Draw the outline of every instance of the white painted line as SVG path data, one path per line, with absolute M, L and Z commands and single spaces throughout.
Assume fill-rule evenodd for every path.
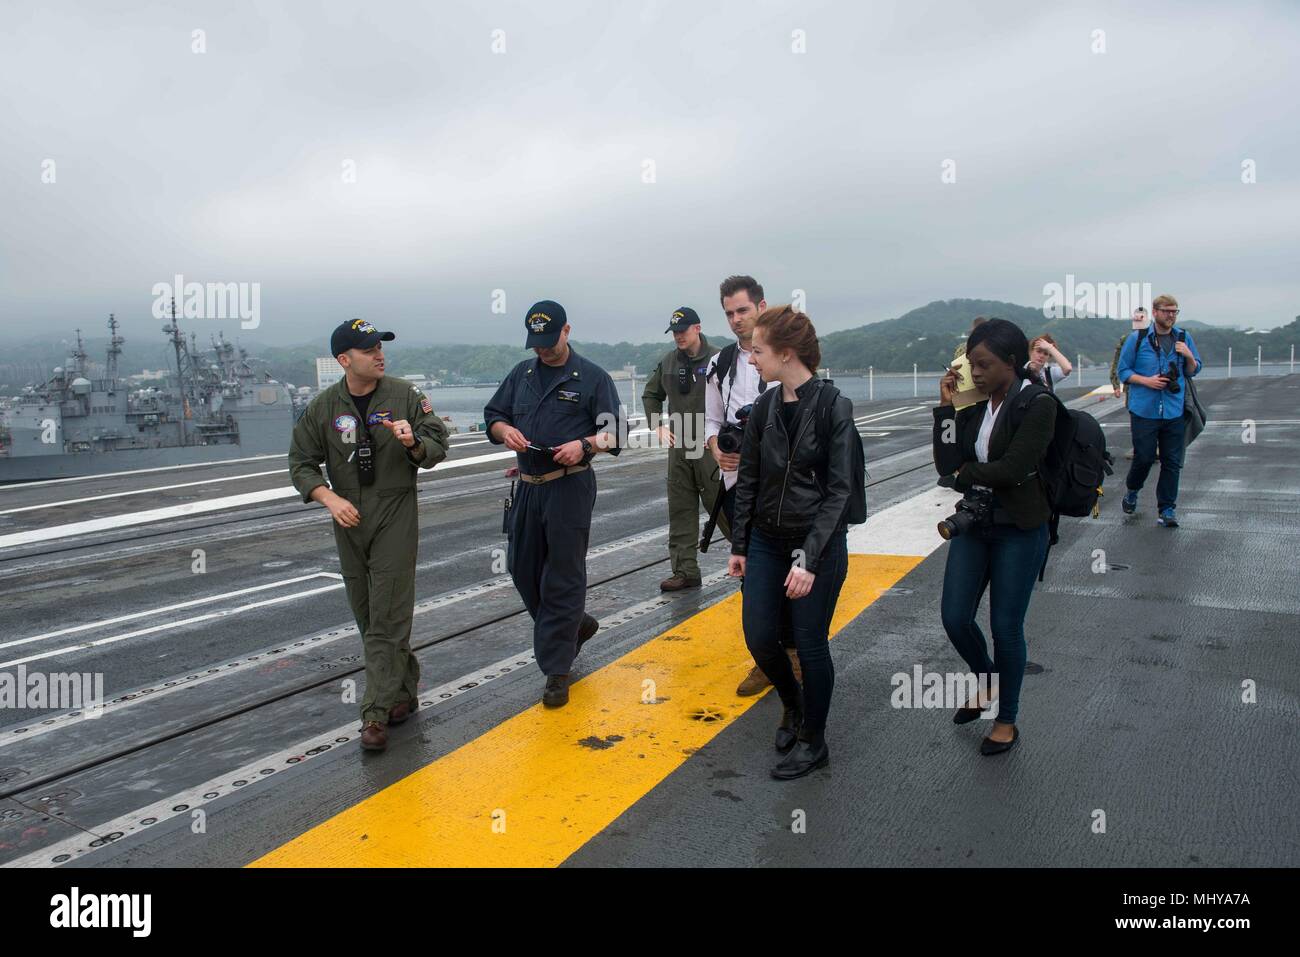
M 82 476 L 14 483 L 0 486 L 0 491 L 27 489 L 51 485 L 108 478 L 196 468 L 215 467 L 287 457 L 287 453 L 276 453 L 249 457 L 201 462 L 170 466 L 121 471 Z
M 865 524 L 850 527 L 848 537 L 849 553 L 927 556 L 944 543 L 936 528 L 938 521 L 950 515 L 962 493 L 938 487 L 934 487 L 870 516 Z
M 354 622 L 327 629 L 283 647 L 276 646 L 165 679 L 152 685 L 133 689 L 104 704 L 100 715 L 118 711 L 141 702 L 153 700 L 255 667 L 265 667 L 267 663 L 300 654 L 355 634 L 358 630 Z M 513 588 L 513 580 L 508 576 L 499 576 L 416 604 L 412 615 L 417 616 L 504 588 Z M 5 728 L 0 747 L 71 726 L 87 719 L 82 711 L 65 711 L 53 715 L 42 716 L 37 724 Z M 588 561 L 633 546 L 665 537 L 670 529 L 664 526 L 588 549 Z M 315 577 L 342 578 L 333 572 L 274 583 L 280 585 Z M 161 608 L 113 620 L 119 621 L 157 613 Z M 255 589 L 226 594 L 229 598 Z M 194 603 L 184 603 L 179 606 L 170 606 L 169 611 Z
M 900 409 L 885 413 L 871 415 L 855 420 L 860 425 L 873 424 L 885 419 L 918 411 L 926 407 L 920 405 Z
M 98 850 L 125 837 L 133 836 L 163 821 L 191 813 L 194 809 L 274 777 L 276 773 L 287 770 L 355 740 L 359 733 L 359 719 L 355 718 L 342 725 L 193 787 L 94 827 L 93 832 L 76 835 L 7 863 L 6 867 L 48 867 L 81 860 Z M 421 694 L 419 715 L 484 684 L 526 668 L 534 662 L 532 651 L 523 651 L 479 670 L 452 680 Z M 644 618 L 645 614 L 673 601 L 667 596 L 659 596 L 636 604 L 600 621 L 602 634 L 628 622 Z M 707 586 L 727 578 L 724 570 L 705 577 L 703 584 Z M 331 702 L 341 705 L 340 695 L 329 695 Z
M 288 499 L 301 498 L 294 488 L 274 488 L 208 500 L 184 503 L 153 509 L 31 530 L 0 536 L 0 549 L 36 543 L 177 518 L 204 514 Z M 503 451 L 437 463 L 431 471 L 446 470 L 515 457 L 515 452 Z
M 108 627 L 125 622 L 242 596 L 323 577 L 342 580 L 342 576 L 336 573 L 318 572 L 256 586 L 249 587 L 103 620 L 66 628 L 29 637 L 0 643 L 1 649 L 90 630 Z
M 24 512 L 56 508 L 65 506 L 128 496 L 148 494 L 203 485 L 238 481 L 285 473 L 284 468 L 275 470 L 197 481 L 166 486 L 124 491 L 42 504 L 14 508 L 0 511 L 0 515 L 14 514 Z
M 230 609 L 223 609 L 201 615 L 169 622 L 110 637 L 55 649 L 23 658 L 0 662 L 0 668 L 10 667 L 69 653 L 84 651 L 132 638 L 177 628 L 181 626 L 228 617 L 255 609 L 297 600 L 319 594 L 344 588 L 344 584 L 341 580 L 335 584 L 243 605 Z

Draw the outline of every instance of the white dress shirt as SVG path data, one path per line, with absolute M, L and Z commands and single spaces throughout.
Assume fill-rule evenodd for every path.
M 1011 400 L 1015 397 L 1024 381 L 1017 377 L 1013 386 L 1009 390 L 995 411 L 990 400 L 987 405 L 975 443 L 975 449 L 977 460 L 981 463 L 987 463 L 988 459 L 990 438 L 998 417 Z M 988 486 L 977 485 L 972 487 L 984 489 Z
M 758 371 L 749 361 L 751 352 L 737 346 L 735 382 L 729 381 L 728 369 L 719 370 L 706 385 L 706 406 L 705 441 L 718 435 L 724 422 L 738 424 L 735 414 L 737 410 L 755 401 L 760 394 L 760 376 Z M 722 475 L 726 490 L 732 489 L 737 480 L 737 471 L 724 471 Z M 717 354 L 709 360 L 708 372 L 712 373 L 716 369 Z

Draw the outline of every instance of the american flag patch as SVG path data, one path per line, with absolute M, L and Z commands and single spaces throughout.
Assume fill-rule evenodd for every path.
M 422 397 L 420 405 L 421 410 L 426 414 L 432 414 L 433 410 L 430 400 L 426 397 Z

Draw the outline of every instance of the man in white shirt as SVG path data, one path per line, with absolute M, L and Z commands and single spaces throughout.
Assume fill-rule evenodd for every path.
M 1044 333 L 1031 342 L 1030 349 L 1029 369 L 1036 381 L 1054 392 L 1055 385 L 1071 374 L 1073 366 L 1058 348 L 1051 335 Z
M 749 361 L 755 319 L 767 308 L 762 286 L 750 276 L 731 276 L 720 284 L 721 305 L 737 343 L 726 347 L 711 359 L 706 376 L 706 408 L 705 437 L 707 446 L 717 462 L 723 478 L 723 515 L 728 535 L 734 514 L 735 488 L 740 457 L 738 440 L 744 427 L 739 412 L 746 412 L 766 387 L 757 370 Z M 756 664 L 737 689 L 737 694 L 743 696 L 757 695 L 771 683 Z M 786 647 L 797 679 L 801 681 L 801 671 L 792 633 L 786 621 L 781 642 Z M 729 444 L 735 451 L 724 450 Z

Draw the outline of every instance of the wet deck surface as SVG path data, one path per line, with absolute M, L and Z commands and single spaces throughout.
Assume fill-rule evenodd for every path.
M 832 647 L 838 678 L 828 733 L 832 766 L 794 783 L 769 779 L 778 701 L 733 696 L 748 663 L 722 544 L 703 557 L 706 588 L 665 598 L 656 585 L 667 573 L 663 453 L 639 449 L 600 463 L 587 607 L 604 625 L 579 659 L 571 704 L 558 714 L 537 708 L 542 680 L 530 658 L 531 628 L 498 556 L 503 460 L 478 460 L 422 477 L 416 630 L 424 706 L 379 756 L 359 752 L 355 706 L 343 702 L 344 681 L 360 681 L 360 648 L 341 589 L 328 517 L 292 497 L 0 548 L 0 670 L 103 672 L 108 710 L 94 721 L 53 711 L 0 714 L 0 863 L 110 866 L 487 862 L 586 865 L 1295 865 L 1300 862 L 1300 823 L 1292 808 L 1300 761 L 1299 572 L 1300 378 L 1206 382 L 1201 391 L 1213 422 L 1186 458 L 1176 531 L 1154 525 L 1154 472 L 1135 517 L 1119 512 L 1123 457 L 1100 520 L 1067 520 L 1027 619 L 1031 665 L 1022 696 L 1019 748 L 995 759 L 977 755 L 983 722 L 954 728 L 948 710 L 891 708 L 892 674 L 962 669 L 938 622 L 944 554 L 932 527 L 955 496 L 934 497 L 927 405 L 902 400 L 859 405 L 871 473 L 870 508 L 890 518 L 867 525 Z M 280 459 L 0 491 L 0 537 L 286 486 Z M 1116 400 L 1081 399 L 1106 425 L 1118 458 L 1127 447 L 1126 413 Z M 473 438 L 457 440 L 453 461 L 500 451 Z M 1254 682 L 1256 703 L 1242 703 L 1243 682 Z M 1255 421 L 1254 442 L 1243 442 L 1243 420 Z

